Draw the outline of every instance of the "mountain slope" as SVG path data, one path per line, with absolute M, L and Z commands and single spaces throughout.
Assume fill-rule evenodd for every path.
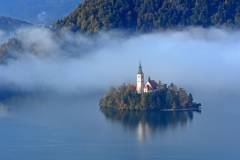
M 123 29 L 132 29 L 135 31 L 146 32 L 154 30 L 173 28 L 182 28 L 186 26 L 195 26 L 210 27 L 208 26 L 222 27 L 226 26 L 230 27 L 239 28 L 240 24 L 240 2 L 237 0 L 215 0 L 211 1 L 203 0 L 86 0 L 77 7 L 70 15 L 61 20 L 59 20 L 53 24 L 53 28 L 63 28 L 61 27 L 70 28 L 72 31 L 76 32 L 92 34 L 96 32 L 100 29 L 107 30 L 116 28 Z
M 24 21 L 13 19 L 9 17 L 0 16 L 0 30 L 8 32 L 11 31 L 13 31 L 19 28 L 29 26 L 32 24 L 25 22 L 27 21 Z
M 0 10 L 0 15 L 2 15 L 19 19 L 25 20 L 32 23 L 49 25 L 53 23 L 55 21 L 65 16 L 71 12 L 72 10 L 76 8 L 78 4 L 82 2 L 82 0 L 11 0 L 5 1 L 7 0 L 3 0 L 1 1 Z

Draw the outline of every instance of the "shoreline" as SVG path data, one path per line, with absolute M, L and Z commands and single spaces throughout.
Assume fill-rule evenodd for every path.
M 197 110 L 201 110 L 203 108 L 191 108 L 189 109 L 162 109 L 159 111 L 186 111 Z
M 157 111 L 164 112 L 179 111 L 199 111 L 203 108 L 198 107 L 200 108 L 195 108 L 181 109 L 162 109 L 148 110 L 137 110 L 123 109 L 119 109 L 108 107 L 104 107 L 100 106 L 100 108 L 107 108 L 112 109 L 118 111 L 118 110 L 133 111 Z

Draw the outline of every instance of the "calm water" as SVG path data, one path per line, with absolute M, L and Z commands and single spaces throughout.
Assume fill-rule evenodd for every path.
M 46 98 L 27 98 L 6 103 L 0 106 L 0 159 L 35 159 L 72 159 L 161 159 L 238 159 L 240 156 L 240 116 L 239 101 L 237 97 L 232 97 L 231 103 L 226 99 L 219 97 L 202 96 L 201 101 L 203 108 L 202 112 L 130 112 L 122 111 L 118 112 L 105 109 L 99 109 L 98 104 L 98 100 L 101 95 L 92 95 L 68 98 L 64 97 Z

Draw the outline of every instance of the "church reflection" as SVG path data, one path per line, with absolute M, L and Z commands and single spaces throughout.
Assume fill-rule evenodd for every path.
M 5 104 L 0 103 L 0 117 L 4 117 L 8 115 L 9 111 L 10 111 L 9 108 L 4 105 Z
M 108 108 L 100 108 L 100 111 L 103 113 L 107 120 L 109 120 L 113 122 L 119 122 L 123 124 L 126 129 L 136 130 L 137 132 L 138 137 L 139 141 L 144 141 L 144 139 L 150 135 L 153 131 L 157 130 L 164 131 L 168 129 L 174 129 L 178 127 L 183 127 L 189 122 L 193 121 L 193 111 L 174 111 L 172 112 L 151 111 L 145 112 L 147 111 L 134 111 L 120 110 L 116 110 Z M 201 113 L 200 109 L 199 111 L 194 111 L 195 112 Z

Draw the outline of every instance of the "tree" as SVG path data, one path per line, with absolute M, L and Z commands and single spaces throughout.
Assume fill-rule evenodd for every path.
M 177 93 L 178 89 L 176 85 L 172 83 L 171 82 L 170 86 L 172 90 L 176 93 Z
M 147 94 L 142 94 L 141 99 L 141 103 L 142 109 L 146 109 L 147 107 Z
M 166 106 L 169 108 L 171 108 L 174 98 L 174 94 L 173 93 L 170 89 L 169 87 L 168 89 L 166 99 Z
M 239 28 L 240 26 L 240 4 L 236 9 L 236 13 L 234 19 L 235 23 Z
M 178 93 L 178 97 L 180 104 L 183 108 L 186 108 L 186 105 L 188 101 L 188 96 L 186 92 L 183 88 L 180 88 Z
M 162 107 L 161 104 L 161 100 L 159 96 L 157 96 L 156 105 L 157 108 L 161 108 Z
M 172 104 L 172 109 L 176 109 L 177 107 L 176 101 L 174 100 Z
M 135 105 L 134 102 L 130 102 L 129 110 L 130 108 L 130 110 L 134 110 L 135 109 Z
M 193 104 L 193 97 L 191 93 L 190 93 L 188 97 L 188 108 L 191 108 Z
M 159 81 L 157 87 L 158 91 L 159 90 L 163 89 L 163 85 L 161 81 Z

